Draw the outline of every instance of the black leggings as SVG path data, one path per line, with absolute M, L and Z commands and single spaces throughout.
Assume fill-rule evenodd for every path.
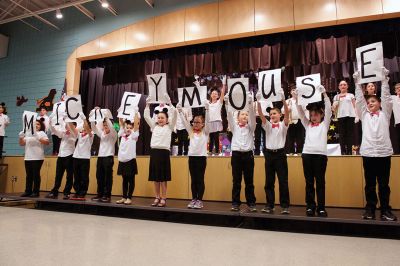
M 97 162 L 96 176 L 97 182 L 97 195 L 100 197 L 111 197 L 112 188 L 113 180 L 113 174 L 114 156 L 110 156 L 106 157 L 98 157 Z
M 127 199 L 125 198 L 131 199 L 132 197 L 135 186 L 135 174 L 130 174 L 128 175 L 122 175 L 123 179 L 123 198 Z
M 188 153 L 189 142 L 188 133 L 185 129 L 181 130 L 177 130 L 178 146 L 178 155 L 187 155 Z
M 325 176 L 327 164 L 327 155 L 311 154 L 302 154 L 303 169 L 306 182 L 306 200 L 307 208 L 315 209 L 316 205 L 315 200 L 315 189 L 317 195 L 318 209 L 323 210 L 325 207 Z M 314 187 L 314 182 L 316 185 L 316 190 Z
M 91 159 L 80 159 L 74 158 L 73 160 L 74 176 L 74 184 L 73 184 L 76 194 L 80 196 L 85 196 L 87 192 L 89 183 L 90 160 Z
M 353 117 L 344 117 L 338 119 L 339 143 L 340 141 L 341 153 L 343 155 L 351 155 L 352 153 L 352 149 L 354 134 L 354 122 L 355 118 Z
M 61 140 L 58 136 L 54 135 L 52 135 L 53 149 L 53 154 L 58 154 L 59 152 L 59 151 Z
M 34 193 L 37 194 L 39 193 L 40 189 L 41 178 L 40 173 L 41 168 L 44 161 L 45 160 L 25 160 L 26 180 L 26 184 L 25 193 L 30 194 Z
M 219 153 L 219 133 L 221 132 L 217 131 L 219 132 L 214 132 L 209 134 L 209 152 L 212 152 L 215 145 L 215 152 L 218 153 Z
M 189 159 L 189 169 L 191 177 L 191 181 L 192 199 L 202 200 L 203 198 L 205 187 L 204 181 L 204 177 L 207 161 L 207 157 L 203 156 L 190 156 Z
M 4 140 L 4 136 L 0 136 L 0 158 L 2 158 L 3 154 L 3 148 Z
M 51 191 L 53 194 L 57 196 L 60 188 L 64 173 L 65 171 L 66 173 L 66 182 L 65 186 L 64 191 L 63 190 L 64 195 L 69 195 L 71 191 L 73 184 L 73 159 L 71 154 L 70 156 L 64 157 L 58 157 L 56 164 L 56 170 L 55 183 L 53 188 Z

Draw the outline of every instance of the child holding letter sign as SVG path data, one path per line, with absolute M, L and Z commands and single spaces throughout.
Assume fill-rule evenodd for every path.
M 296 100 L 298 114 L 306 131 L 306 137 L 302 155 L 303 169 L 306 182 L 306 216 L 314 216 L 316 210 L 319 217 L 327 217 L 327 213 L 325 209 L 325 175 L 327 163 L 327 134 L 329 129 L 332 113 L 330 100 L 326 93 L 325 88 L 321 85 L 317 85 L 315 93 L 322 93 L 324 97 L 324 110 L 321 102 L 314 102 L 307 105 L 307 110 L 309 110 L 310 119 L 307 119 L 304 110 L 299 104 L 299 99 Z M 316 183 L 316 191 L 318 204 L 316 207 L 315 198 L 315 192 L 314 183 Z M 299 95 L 298 97 L 303 97 Z
M 290 214 L 289 207 L 290 201 L 289 197 L 288 176 L 288 172 L 287 157 L 285 151 L 285 145 L 286 137 L 289 125 L 289 112 L 287 102 L 286 104 L 284 93 L 281 91 L 281 97 L 285 112 L 284 120 L 280 121 L 282 113 L 280 108 L 267 108 L 267 112 L 269 113 L 270 121 L 267 120 L 264 116 L 260 105 L 258 105 L 258 112 L 262 121 L 262 125 L 266 135 L 265 150 L 264 148 L 266 181 L 265 182 L 265 191 L 267 199 L 267 203 L 265 207 L 262 211 L 271 214 L 275 211 L 275 176 L 278 176 L 279 183 L 280 205 L 282 209 L 281 214 Z M 261 95 L 257 94 L 258 100 L 261 99 Z
M 139 124 L 140 120 L 138 107 L 135 108 L 133 122 L 132 124 L 132 120 L 125 120 L 119 117 L 119 121 L 120 129 L 118 135 L 121 139 L 118 154 L 118 159 L 119 161 L 117 174 L 122 175 L 123 181 L 123 195 L 122 199 L 115 202 L 118 204 L 123 204 L 128 205 L 132 203 L 132 197 L 135 185 L 135 175 L 138 173 L 136 159 L 136 143 L 138 139 L 139 135 Z
M 232 211 L 239 211 L 241 203 L 240 196 L 242 177 L 244 175 L 246 201 L 250 211 L 252 212 L 256 212 L 256 198 L 254 192 L 254 157 L 253 153 L 254 141 L 253 137 L 256 125 L 255 116 L 253 105 L 253 96 L 249 93 L 248 93 L 245 100 L 247 103 L 246 110 L 238 110 L 236 120 L 233 114 L 233 109 L 229 107 L 229 95 L 225 96 L 225 106 L 227 113 L 228 124 L 232 132 L 232 138 L 231 147 L 232 153 L 231 160 L 233 181 L 232 194 Z
M 151 98 L 146 98 L 146 107 L 144 111 L 144 117 L 152 132 L 151 143 L 150 142 L 151 149 L 150 154 L 149 177 L 149 181 L 154 181 L 155 193 L 155 199 L 151 206 L 166 207 L 167 181 L 171 181 L 170 149 L 172 130 L 173 132 L 175 126 L 177 117 L 176 110 L 172 105 L 168 94 L 164 95 L 164 96 L 170 106 L 170 112 L 168 108 L 164 108 L 160 111 L 155 111 L 157 116 L 157 123 L 150 117 L 150 104 Z M 172 114 L 171 122 L 169 122 L 170 118 L 169 118 Z
M 222 80 L 222 88 L 220 92 L 217 87 L 212 88 L 210 92 L 209 111 L 209 116 L 210 114 L 209 121 L 209 152 L 210 154 L 214 153 L 215 155 L 219 155 L 219 133 L 223 130 L 222 122 L 221 111 L 224 99 L 226 87 L 226 75 Z M 215 146 L 215 151 L 213 150 Z
M 400 83 L 395 84 L 395 95 L 392 95 L 393 108 L 394 122 L 394 138 L 397 139 L 397 144 L 395 141 L 391 143 L 393 144 L 396 143 L 393 148 L 395 154 L 400 154 Z
M 389 183 L 391 163 L 391 156 L 393 152 L 389 131 L 390 119 L 392 111 L 392 98 L 391 98 L 387 75 L 390 74 L 388 70 L 382 67 L 382 74 L 383 78 L 382 83 L 381 99 L 374 95 L 369 95 L 365 101 L 360 83 L 360 74 L 357 70 L 353 75 L 356 85 L 356 106 L 358 111 L 361 116 L 362 126 L 363 132 L 360 153 L 363 159 L 364 174 L 365 180 L 365 195 L 367 203 L 365 207 L 365 211 L 362 217 L 368 220 L 375 219 L 375 211 L 378 199 L 376 193 L 376 184 L 378 180 L 380 208 L 381 212 L 380 218 L 384 221 L 394 221 L 398 219 L 391 211 L 391 206 L 389 205 L 390 191 Z
M 31 124 L 30 127 L 35 127 L 34 133 L 31 136 L 25 135 L 26 130 L 30 130 L 28 125 L 28 129 L 25 124 L 25 130 L 19 133 L 19 144 L 25 147 L 25 154 L 24 161 L 25 159 L 26 182 L 25 191 L 20 197 L 39 197 L 40 186 L 41 180 L 40 172 L 42 165 L 44 161 L 44 146 L 49 144 L 49 140 L 45 132 L 44 120 L 41 117 L 39 120 L 35 120 L 34 124 Z M 24 113 L 24 118 L 27 117 Z M 34 116 L 31 121 L 33 120 Z
M 206 101 L 205 106 L 205 119 L 203 115 L 194 115 L 192 126 L 190 125 L 189 121 L 182 112 L 182 108 L 178 105 L 177 109 L 181 118 L 186 129 L 189 134 L 190 140 L 188 155 L 189 155 L 189 168 L 191 179 L 192 201 L 188 204 L 188 208 L 193 209 L 203 209 L 203 201 L 202 201 L 205 188 L 204 181 L 204 176 L 206 167 L 207 155 L 208 126 L 208 119 L 209 105 Z

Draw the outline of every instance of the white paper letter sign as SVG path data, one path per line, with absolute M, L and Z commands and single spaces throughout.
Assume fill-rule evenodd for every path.
M 167 94 L 167 84 L 166 73 L 158 73 L 160 74 L 147 75 L 148 86 L 149 96 L 151 100 L 151 103 L 166 103 L 165 94 Z
M 298 101 L 299 105 L 301 105 L 305 106 L 310 103 L 317 102 L 321 101 L 321 94 L 318 89 L 317 87 L 322 84 L 321 83 L 320 74 L 313 74 L 311 75 L 299 77 L 296 78 L 296 85 L 298 93 Z
M 200 107 L 204 106 L 204 103 L 207 99 L 207 86 L 201 86 L 199 87 L 192 87 L 178 88 L 178 94 L 179 102 L 183 108 L 191 107 L 193 108 Z
M 117 117 L 127 119 L 131 119 L 134 115 L 135 109 L 138 105 L 141 97 L 141 94 L 129 92 L 124 92 L 124 94 L 122 98 L 120 108 L 118 109 L 118 113 Z
M 235 78 L 233 79 L 228 79 L 228 95 L 229 103 L 232 108 L 236 110 L 241 110 L 245 109 L 247 101 L 247 93 L 249 90 L 249 82 L 248 78 Z
M 281 76 L 282 70 L 280 69 L 273 69 L 275 70 L 271 70 L 259 72 L 258 87 L 259 90 L 261 94 L 262 99 L 267 101 L 270 102 L 282 101 L 281 96 L 282 92 L 281 83 Z
M 65 100 L 66 122 L 72 122 L 78 120 L 79 120 L 79 113 L 82 112 L 81 96 L 79 95 L 75 95 L 73 96 L 67 96 Z
M 370 44 L 356 49 L 356 53 L 358 70 L 360 73 L 360 84 L 365 83 L 379 81 L 383 80 L 382 73 L 382 67 L 384 66 L 383 59 L 383 53 L 382 42 L 378 42 L 376 43 Z
M 94 110 L 90 112 L 89 118 L 89 122 L 103 122 L 105 117 L 108 117 L 109 119 L 113 119 L 112 115 L 109 109 L 94 109 Z
M 31 136 L 35 134 L 36 130 L 36 123 L 37 113 L 28 111 L 24 111 L 22 118 L 23 127 L 23 131 L 26 137 L 27 136 Z
M 52 124 L 56 126 L 60 125 L 63 121 L 63 119 L 66 115 L 65 110 L 65 103 L 66 102 L 62 101 L 54 104 L 53 109 L 53 113 L 55 114 L 52 119 Z

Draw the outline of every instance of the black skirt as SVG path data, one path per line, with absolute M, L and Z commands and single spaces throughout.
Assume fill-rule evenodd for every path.
M 170 155 L 170 151 L 165 149 L 151 149 L 150 153 L 149 176 L 149 181 L 162 182 L 167 181 L 171 181 L 171 174 Z
M 119 162 L 118 166 L 117 175 L 127 176 L 132 175 L 137 175 L 138 173 L 137 167 L 137 163 L 135 158 L 134 158 L 127 162 Z

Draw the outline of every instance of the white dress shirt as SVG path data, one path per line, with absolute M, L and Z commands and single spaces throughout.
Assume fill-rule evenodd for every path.
M 139 131 L 135 131 L 131 132 L 131 134 L 127 136 L 125 133 L 125 130 L 121 128 L 118 133 L 118 136 L 122 138 L 121 139 L 118 154 L 118 160 L 121 162 L 127 162 L 135 158 L 136 158 L 136 143 L 138 139 L 139 135 Z
M 37 160 L 44 160 L 44 144 L 43 144 L 38 140 L 43 139 L 48 140 L 48 138 L 45 132 L 43 131 L 38 131 L 35 136 L 27 137 L 25 137 L 25 155 L 24 160 L 28 161 Z

